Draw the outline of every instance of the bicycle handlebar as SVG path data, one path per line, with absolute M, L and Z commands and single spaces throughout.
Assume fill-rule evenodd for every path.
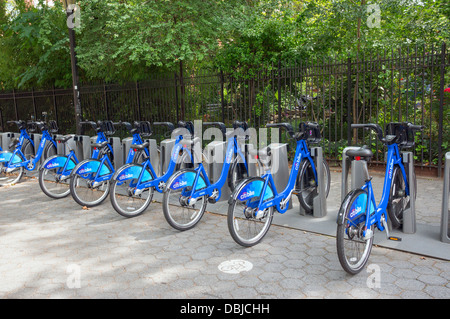
M 289 123 L 270 123 L 266 124 L 266 127 L 272 128 L 273 127 L 277 127 L 286 129 L 289 135 L 290 135 L 293 139 L 295 135 L 294 130 L 291 124 Z
M 217 126 L 221 131 L 224 138 L 225 140 L 226 134 L 226 127 L 224 123 L 220 122 L 203 122 L 203 125 L 206 126 Z
M 362 128 L 366 129 L 370 129 L 374 130 L 378 137 L 378 138 L 382 143 L 390 145 L 391 144 L 397 143 L 401 136 L 399 131 L 396 135 L 389 135 L 383 136 L 383 131 L 380 125 L 372 123 L 368 123 L 366 124 L 351 124 L 351 128 L 354 129 Z M 426 127 L 422 125 L 415 125 L 409 122 L 403 122 L 405 123 L 400 123 L 398 124 L 402 124 L 407 127 L 406 128 L 412 132 L 415 131 L 421 131 Z
M 154 122 L 153 125 L 160 126 L 167 126 L 170 132 L 172 132 L 175 128 L 174 124 L 170 122 Z
M 244 121 L 236 121 L 238 120 L 234 121 L 232 125 L 235 130 L 238 128 L 242 128 L 245 132 L 248 128 L 248 123 Z

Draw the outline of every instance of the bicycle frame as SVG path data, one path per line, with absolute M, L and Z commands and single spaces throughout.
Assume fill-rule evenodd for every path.
M 237 143 L 237 139 L 233 136 L 228 139 L 226 154 L 220 177 L 215 183 L 211 184 L 208 177 L 206 172 L 202 163 L 198 164 L 200 165 L 194 169 L 198 172 L 196 173 L 193 185 L 191 190 L 185 194 L 183 189 L 182 196 L 187 196 L 194 199 L 201 197 L 205 195 L 211 196 L 214 190 L 218 190 L 218 196 L 214 199 L 219 200 L 221 196 L 221 189 L 227 180 L 228 176 L 229 169 L 233 159 L 233 155 L 240 155 L 244 161 L 245 167 L 248 173 L 248 166 L 245 157 Z M 202 189 L 197 191 L 197 188 L 200 174 L 202 175 L 206 184 L 206 188 L 203 187 Z
M 21 130 L 21 134 L 19 139 L 19 143 L 17 144 L 16 148 L 12 153 L 12 155 L 7 165 L 10 170 L 14 169 L 18 167 L 25 167 L 29 171 L 34 170 L 36 165 L 39 161 L 43 153 L 47 141 L 52 142 L 56 149 L 56 143 L 46 129 L 44 130 L 42 136 L 39 146 L 38 150 L 35 157 L 29 160 L 24 160 L 20 162 L 13 163 L 15 157 L 18 155 L 23 159 L 25 159 L 25 155 L 22 153 L 21 148 L 23 144 L 25 139 L 28 139 L 34 147 L 34 143 L 26 131 L 27 130 Z
M 158 178 L 151 164 L 150 159 L 147 159 L 142 165 L 143 167 L 140 172 L 136 183 L 130 184 L 130 187 L 136 187 L 135 192 L 137 194 L 148 188 L 154 187 L 159 193 L 163 193 L 163 187 L 158 187 L 161 182 L 166 182 L 172 175 L 175 169 L 177 160 L 179 153 L 182 149 L 186 151 L 190 157 L 192 162 L 195 162 L 192 154 L 187 146 L 182 144 L 183 136 L 181 135 L 176 138 L 174 147 L 173 148 L 169 165 L 165 174 L 159 177 Z M 126 168 L 128 169 L 123 170 L 121 175 L 117 176 L 117 180 L 122 181 L 129 178 L 128 174 L 126 170 L 131 168 Z M 149 167 L 151 173 L 149 177 L 147 169 Z
M 97 185 L 103 182 L 111 179 L 115 172 L 114 167 L 106 153 L 99 159 L 100 162 L 89 159 L 84 162 L 86 163 L 80 165 L 75 173 L 81 175 L 92 172 L 93 173 L 86 176 L 80 176 L 86 179 L 89 179 L 93 181 L 93 186 Z M 132 162 L 136 151 L 131 147 L 129 151 L 127 156 L 126 165 Z M 142 140 L 140 135 L 137 133 L 133 135 L 132 144 L 142 144 Z M 103 141 L 100 141 L 100 143 L 107 140 L 102 132 Z M 113 152 L 111 147 L 108 143 L 107 147 Z M 145 150 L 148 157 L 149 152 Z M 98 154 L 99 150 L 94 149 L 95 150 Z M 97 159 L 97 157 L 94 158 Z
M 77 158 L 75 153 L 72 149 L 67 156 L 56 155 L 47 159 L 41 166 L 44 169 L 49 169 L 58 168 L 56 173 L 60 176 L 61 180 L 69 178 L 72 170 L 79 162 L 78 158 Z M 103 132 L 98 132 L 96 142 L 100 143 L 107 140 Z M 100 150 L 94 149 L 92 154 L 92 158 L 97 158 Z
M 382 195 L 379 205 L 377 207 L 374 195 L 371 180 L 367 180 L 362 189 L 367 191 L 367 198 L 371 200 L 367 201 L 365 210 L 366 216 L 366 224 L 367 229 L 370 229 L 372 225 L 376 223 L 377 227 L 381 232 L 385 229 L 381 222 L 383 214 L 387 215 L 387 208 L 389 201 L 389 193 L 392 183 L 392 177 L 394 166 L 397 165 L 400 167 L 405 184 L 406 196 L 410 195 L 408 182 L 406 176 L 407 176 L 397 144 L 392 144 L 388 146 L 387 164 Z M 375 208 L 375 215 L 370 210 L 371 206 Z M 372 206 L 368 204 L 372 202 Z
M 274 205 L 279 213 L 285 213 L 288 209 L 287 198 L 289 201 L 294 190 L 300 166 L 303 159 L 307 158 L 310 162 L 314 173 L 314 177 L 317 183 L 317 172 L 307 144 L 305 140 L 299 140 L 297 143 L 296 151 L 293 165 L 290 174 L 287 186 L 285 188 L 281 193 L 278 193 L 271 173 L 269 168 L 266 174 L 262 175 L 261 178 L 265 180 L 262 189 L 260 199 L 257 201 L 251 202 L 249 201 L 247 206 L 251 208 L 257 208 L 256 212 L 262 211 Z M 287 202 L 282 205 L 286 207 L 280 207 L 283 200 Z M 242 190 L 237 194 L 241 194 L 241 200 L 243 195 Z M 268 186 L 270 183 L 270 186 L 271 192 L 268 191 Z M 252 194 L 247 192 L 246 192 L 246 194 Z M 246 186 L 252 185 L 250 184 Z

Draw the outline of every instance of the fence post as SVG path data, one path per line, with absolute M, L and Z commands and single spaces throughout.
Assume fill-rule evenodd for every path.
M 13 89 L 13 98 L 15 111 L 16 121 L 20 120 L 19 119 L 18 117 L 17 102 L 15 93 L 15 89 Z
M 282 122 L 281 117 L 281 112 L 282 114 L 281 107 L 281 62 L 279 59 L 278 64 L 278 123 L 280 123 Z
M 177 74 L 178 73 L 174 72 L 175 90 L 175 95 L 176 109 L 176 113 L 177 123 L 180 120 L 179 113 L 178 94 L 178 85 Z
M 34 88 L 33 86 L 31 93 L 32 93 L 32 97 L 33 109 L 35 117 L 35 120 L 38 120 L 37 113 L 36 105 L 34 95 Z
M 140 82 L 136 81 L 136 97 L 137 101 L 138 115 L 139 121 L 142 121 L 141 110 L 140 100 L 139 89 L 139 83 Z
M 53 103 L 54 108 L 55 112 L 55 118 L 57 123 L 59 124 L 58 116 L 58 112 L 56 100 L 55 88 L 54 84 L 52 87 Z
M 104 97 L 105 103 L 104 101 L 105 105 L 106 112 L 107 118 L 107 120 L 111 120 L 109 112 L 109 109 L 107 99 L 107 93 L 106 84 L 104 80 L 103 85 Z
M 352 100 L 351 95 L 352 97 L 352 92 L 351 83 L 352 83 L 351 79 L 352 71 L 352 66 L 351 59 L 349 56 L 347 64 L 347 85 L 348 89 L 347 96 L 347 126 L 348 124 L 347 130 L 348 146 L 351 146 L 352 142 L 352 129 L 351 131 L 352 117 L 351 111 L 352 105 Z
M 444 41 L 441 48 L 441 55 L 440 78 L 440 85 L 439 118 L 439 125 L 438 142 L 439 146 L 438 151 L 438 177 L 442 177 L 442 160 L 443 152 L 442 148 L 443 130 L 443 121 L 444 113 L 443 115 L 444 101 L 444 90 L 445 82 L 444 84 L 445 66 L 446 48 L 446 44 Z
M 1 132 L 4 132 L 5 130 L 4 126 L 4 122 L 3 117 L 2 110 L 0 107 L 0 118 Z
M 183 64 L 181 59 L 180 61 L 180 87 L 181 101 L 180 99 L 181 105 L 181 120 L 184 121 L 185 119 L 185 105 L 184 101 L 185 91 L 183 80 Z
M 225 123 L 225 109 L 224 92 L 224 77 L 222 69 L 220 72 L 220 76 L 221 92 L 221 99 L 222 117 L 222 122 Z

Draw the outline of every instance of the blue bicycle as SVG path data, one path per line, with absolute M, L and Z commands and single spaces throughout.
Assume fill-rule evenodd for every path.
M 141 153 L 148 150 L 149 142 L 138 145 L 131 145 L 139 154 L 143 154 L 143 161 L 141 164 L 137 163 L 127 164 L 117 170 L 111 180 L 110 191 L 111 195 L 110 197 L 112 205 L 117 212 L 121 215 L 128 218 L 135 217 L 143 213 L 152 201 L 154 190 L 160 193 L 162 193 L 169 178 L 174 172 L 186 167 L 193 167 L 196 161 L 191 147 L 200 140 L 194 136 L 194 127 L 192 122 L 179 121 L 177 131 L 171 122 L 156 122 L 152 125 L 165 126 L 168 128 L 168 133 L 175 131 L 172 135 L 176 135 L 175 142 L 167 170 L 160 177 L 156 172 L 158 168 L 152 166 L 150 155 Z M 186 136 L 191 138 L 184 138 Z
M 233 188 L 241 180 L 250 176 L 249 169 L 245 154 L 242 151 L 238 140 L 240 135 L 237 129 L 241 128 L 243 133 L 247 128 L 247 123 L 235 121 L 233 125 L 235 134 L 230 134 L 227 138 L 225 124 L 220 122 L 202 123 L 206 126 L 217 126 L 222 133 L 223 139 L 227 141 L 227 147 L 220 177 L 216 182 L 211 183 L 204 164 L 208 164 L 209 160 L 205 163 L 201 163 L 194 169 L 184 169 L 174 174 L 168 181 L 164 191 L 162 206 L 165 218 L 170 225 L 176 229 L 182 231 L 193 228 L 201 219 L 206 209 L 207 203 L 214 203 L 220 199 L 221 195 L 221 190 L 227 181 L 230 187 Z M 257 176 L 259 176 L 259 168 L 262 166 L 257 158 L 256 160 Z
M 68 155 L 55 155 L 48 158 L 43 162 L 39 170 L 39 184 L 43 192 L 48 196 L 55 199 L 59 199 L 67 197 L 70 193 L 70 185 L 69 183 L 71 172 L 79 162 L 74 150 L 72 149 L 70 144 L 66 144 L 69 151 Z M 92 124 L 97 134 L 96 144 L 100 144 L 108 140 L 103 130 L 106 126 L 104 125 L 86 121 L 81 124 Z M 67 136 L 58 137 L 55 139 L 57 143 L 65 144 L 72 139 L 76 142 L 78 141 L 78 136 L 72 134 Z M 99 153 L 99 149 L 95 148 L 92 152 L 92 158 L 98 158 Z
M 270 169 L 263 176 L 246 179 L 237 186 L 230 198 L 227 220 L 230 233 L 233 239 L 239 244 L 245 247 L 249 247 L 255 245 L 261 241 L 269 229 L 272 222 L 274 209 L 281 213 L 285 213 L 288 209 L 290 200 L 293 194 L 297 195 L 301 205 L 306 209 L 311 209 L 313 197 L 317 194 L 318 184 L 317 171 L 309 149 L 309 143 L 318 143 L 320 139 L 320 129 L 317 123 L 300 123 L 300 132 L 294 132 L 292 125 L 287 123 L 266 124 L 267 127 L 283 128 L 287 130 L 288 136 L 297 141 L 296 151 L 287 186 L 282 192 L 278 194 Z M 330 187 L 330 172 L 327 162 L 323 160 L 325 191 L 327 197 Z M 265 157 L 270 154 L 270 149 L 266 152 L 259 152 L 259 157 Z
M 142 144 L 143 141 L 140 135 L 141 129 L 149 125 L 149 123 L 140 124 L 136 124 L 137 127 L 133 128 L 129 122 L 122 122 L 114 123 L 110 121 L 96 122 L 82 122 L 90 125 L 98 132 L 102 131 L 104 135 L 95 143 L 91 144 L 94 150 L 98 150 L 98 154 L 97 158 L 93 158 L 87 159 L 77 164 L 72 170 L 70 177 L 70 192 L 75 201 L 80 205 L 84 207 L 91 207 L 99 205 L 105 200 L 109 193 L 109 188 L 110 180 L 114 174 L 114 154 L 113 149 L 107 137 L 115 133 L 114 125 L 125 125 L 132 134 L 133 138 L 132 143 L 138 145 Z M 128 153 L 126 163 L 131 163 L 138 160 L 136 153 L 132 147 Z
M 391 240 L 401 240 L 389 235 L 387 221 L 388 217 L 394 227 L 401 225 L 403 212 L 410 199 L 409 185 L 416 182 L 414 174 L 414 181 L 408 181 L 400 149 L 414 147 L 414 138 L 415 132 L 423 130 L 423 126 L 415 125 L 408 123 L 389 123 L 386 127 L 386 134 L 384 138 L 382 128 L 377 124 L 351 124 L 354 129 L 361 128 L 374 130 L 379 140 L 387 146 L 387 163 L 382 197 L 378 207 L 376 204 L 371 181 L 371 177 L 367 174 L 365 185 L 348 193 L 341 205 L 337 219 L 337 252 L 339 260 L 344 270 L 353 275 L 358 273 L 363 269 L 367 262 L 371 252 L 374 236 L 375 225 L 381 231 L 386 230 L 387 238 Z M 366 147 L 346 151 L 346 155 L 353 160 L 360 161 L 360 160 L 369 161 L 373 155 L 372 151 Z
M 21 179 L 24 173 L 25 169 L 32 172 L 38 164 L 42 157 L 45 159 L 57 154 L 56 143 L 50 133 L 57 134 L 58 128 L 55 121 L 49 121 L 48 125 L 45 121 L 33 121 L 29 122 L 21 121 L 7 121 L 8 124 L 14 123 L 18 126 L 20 133 L 19 138 L 15 138 L 10 145 L 10 149 L 15 149 L 11 152 L 7 151 L 0 152 L 0 186 L 6 186 L 15 184 Z M 34 133 L 38 128 L 42 131 L 42 135 L 36 155 L 35 154 L 35 144 L 29 133 Z

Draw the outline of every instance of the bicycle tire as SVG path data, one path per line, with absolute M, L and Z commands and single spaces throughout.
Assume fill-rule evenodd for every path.
M 89 182 L 91 178 L 88 176 L 94 173 L 90 172 L 86 174 L 73 173 L 70 178 L 70 193 L 75 201 L 80 205 L 84 207 L 92 207 L 100 205 L 106 198 L 108 196 L 110 188 L 109 186 L 111 180 L 106 180 L 96 187 L 92 187 Z M 75 173 L 76 172 L 78 165 L 85 163 L 87 161 L 83 161 L 78 164 L 74 169 Z M 96 159 L 90 159 L 90 161 L 100 161 Z M 96 192 L 100 192 L 100 196 L 96 196 Z M 81 196 L 84 190 L 86 196 Z M 96 197 L 98 198 L 91 200 L 87 200 L 90 198 L 94 198 Z
M 64 186 L 63 189 L 67 189 L 63 192 L 55 192 L 50 189 L 47 185 L 45 180 L 45 176 L 52 172 L 55 172 L 54 176 L 55 174 L 56 176 L 59 169 L 60 171 L 61 167 L 56 167 L 51 169 L 41 168 L 39 172 L 38 178 L 40 187 L 44 194 L 54 199 L 59 199 L 67 197 L 70 193 L 70 184 L 71 183 L 67 182 L 66 183 L 62 182 Z M 55 177 L 55 182 L 51 182 L 56 184 L 57 185 L 61 184 L 61 182 L 57 182 Z
M 173 186 L 181 175 L 191 173 L 195 176 L 197 172 L 193 169 L 183 169 L 172 176 L 168 182 L 164 191 L 162 205 L 163 213 L 166 220 L 172 227 L 180 231 L 185 231 L 193 228 L 199 223 L 205 212 L 207 204 L 207 197 L 206 195 L 199 197 L 193 207 L 189 207 L 190 205 L 182 204 L 181 194 L 184 190 L 188 191 L 193 186 L 189 185 L 174 190 Z M 204 179 L 200 174 L 199 179 L 199 183 L 203 182 L 206 186 Z M 200 201 L 199 210 L 195 207 Z
M 121 182 L 117 180 L 113 180 L 110 184 L 110 197 L 111 203 L 116 212 L 122 216 L 127 218 L 131 218 L 136 217 L 144 213 L 152 201 L 153 196 L 154 192 L 154 186 L 144 190 L 140 195 L 136 196 L 132 195 L 129 193 L 123 195 L 123 190 L 118 190 L 118 186 L 125 186 L 127 181 Z M 126 199 L 126 203 L 123 205 L 119 203 L 119 199 Z M 142 195 L 148 192 L 147 196 L 143 197 Z M 130 204 L 131 201 L 134 204 Z M 122 183 L 121 185 L 118 183 Z
M 248 171 L 245 167 L 245 163 L 240 155 L 239 155 L 234 158 L 229 170 L 227 180 L 230 191 L 233 192 L 237 185 L 241 182 L 247 178 L 251 177 Z M 256 158 L 256 172 L 255 177 L 260 177 L 262 170 L 262 164 L 260 160 Z M 247 162 L 247 165 L 251 164 Z
M 43 161 L 44 161 L 48 158 L 52 156 L 57 155 L 57 149 L 53 143 L 52 142 L 48 142 L 44 149 L 42 160 Z
M 406 195 L 406 184 L 401 170 L 399 166 L 395 166 L 393 170 L 392 177 L 392 181 L 391 186 L 389 192 L 389 200 L 388 205 L 386 209 L 393 228 L 401 228 L 403 224 L 403 213 L 406 206 L 409 200 Z
M 251 198 L 250 200 L 242 201 L 237 198 L 240 196 L 233 196 L 228 208 L 227 219 L 228 228 L 231 236 L 235 242 L 244 247 L 250 247 L 259 243 L 266 235 L 272 223 L 274 210 L 273 206 L 268 209 L 261 218 L 257 219 L 252 214 L 250 215 L 245 213 L 248 206 L 244 203 L 259 201 L 259 196 Z M 248 185 L 256 181 L 261 181 L 263 184 L 265 180 L 260 177 L 254 177 L 242 182 L 237 189 L 237 191 L 244 189 Z M 244 237 L 245 233 L 241 233 L 241 229 L 245 229 L 249 236 Z M 259 231 L 251 232 L 252 230 L 256 230 L 259 229 Z M 245 227 L 241 227 L 244 223 Z M 239 209 L 236 208 L 239 204 Z
M 17 184 L 21 179 L 24 174 L 24 168 L 25 167 L 21 166 L 8 173 L 3 172 L 4 166 L 5 166 L 5 162 L 0 162 L 0 186 L 9 186 Z
M 296 187 L 298 192 L 298 197 L 300 204 L 304 209 L 308 213 L 312 213 L 313 209 L 313 200 L 315 196 L 318 193 L 317 190 L 318 185 L 316 184 L 310 161 L 308 159 L 304 159 L 300 165 L 299 173 L 297 179 Z M 329 165 L 325 159 L 323 159 L 323 164 L 325 184 L 325 196 L 327 199 L 330 189 L 330 184 L 331 182 Z
M 356 189 L 348 193 L 341 205 L 338 216 L 342 216 L 342 223 L 338 223 L 337 230 L 336 239 L 337 253 L 340 264 L 347 273 L 354 275 L 360 272 L 365 267 L 370 255 L 374 238 L 373 235 L 368 240 L 361 239 L 363 230 L 365 225 L 365 212 L 364 195 L 366 201 L 368 196 L 367 192 L 361 189 Z M 349 219 L 356 216 L 349 216 L 349 214 L 354 213 L 358 207 L 363 210 L 361 214 L 357 214 L 359 223 L 354 222 Z M 361 254 L 359 249 L 355 252 L 356 256 L 350 251 L 352 246 L 356 247 L 360 243 L 363 248 Z M 362 205 L 356 202 L 361 197 Z M 373 232 L 373 224 L 371 229 Z M 356 203 L 355 207 L 352 205 Z

